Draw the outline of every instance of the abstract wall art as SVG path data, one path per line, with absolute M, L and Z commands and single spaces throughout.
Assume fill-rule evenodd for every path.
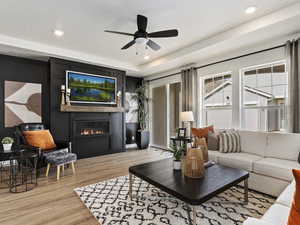
M 37 83 L 30 83 L 11 81 L 5 81 L 4 87 L 5 89 L 5 127 L 12 127 L 17 125 L 21 123 L 38 122 L 42 122 L 42 118 L 41 114 L 42 110 L 42 85 Z
M 138 117 L 137 112 L 138 106 L 137 102 L 134 98 L 133 96 L 137 94 L 133 93 L 126 92 L 125 99 L 125 108 L 126 116 L 125 114 L 126 119 L 126 123 L 137 123 L 138 121 Z

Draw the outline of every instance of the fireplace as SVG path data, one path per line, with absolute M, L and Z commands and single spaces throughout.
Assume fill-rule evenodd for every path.
M 74 136 L 77 137 L 81 138 L 84 137 L 92 137 L 105 135 L 109 135 L 109 121 L 103 120 L 99 120 L 101 121 L 75 121 L 74 124 Z
M 83 158 L 101 155 L 110 153 L 106 151 L 110 149 L 110 120 L 73 120 L 73 130 L 72 135 L 73 151 L 77 154 L 79 158 Z

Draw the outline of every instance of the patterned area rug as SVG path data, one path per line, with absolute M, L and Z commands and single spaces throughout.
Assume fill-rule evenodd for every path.
M 190 220 L 192 213 L 188 206 L 181 201 L 175 198 L 147 183 L 135 177 L 133 187 L 134 194 L 139 196 L 131 201 L 128 196 L 129 184 L 129 178 L 125 176 L 75 189 L 75 191 L 83 202 L 98 221 L 104 225 L 179 225 L 192 224 Z M 206 225 L 241 225 L 246 218 L 251 217 L 261 217 L 273 203 L 275 199 L 269 196 L 250 191 L 249 194 L 249 201 L 248 205 L 243 205 L 243 188 L 238 187 L 234 187 L 217 196 L 206 203 L 197 207 L 197 224 Z

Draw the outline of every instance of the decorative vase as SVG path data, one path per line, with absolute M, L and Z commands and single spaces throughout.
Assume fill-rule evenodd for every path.
M 174 160 L 173 163 L 173 169 L 176 170 L 181 170 L 181 161 Z
M 208 162 L 209 160 L 208 151 L 207 142 L 206 144 L 206 139 L 204 138 L 196 138 L 195 140 L 195 144 L 199 150 L 200 149 L 202 151 L 203 157 L 204 162 Z
M 139 130 L 138 132 L 137 130 L 136 137 L 136 142 L 139 149 L 147 149 L 149 145 L 150 139 L 150 132 L 146 130 Z
M 184 162 L 184 175 L 191 178 L 200 178 L 204 176 L 205 171 L 203 155 L 202 151 L 198 148 L 188 148 L 186 156 Z
M 11 150 L 12 144 L 3 144 L 3 148 L 4 152 L 10 152 Z

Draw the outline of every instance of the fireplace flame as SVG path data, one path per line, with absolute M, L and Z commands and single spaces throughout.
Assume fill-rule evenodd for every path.
M 86 128 L 87 129 L 82 129 L 80 133 L 80 135 L 85 135 L 83 136 L 90 135 L 98 135 L 106 133 L 102 130 L 98 129 Z

